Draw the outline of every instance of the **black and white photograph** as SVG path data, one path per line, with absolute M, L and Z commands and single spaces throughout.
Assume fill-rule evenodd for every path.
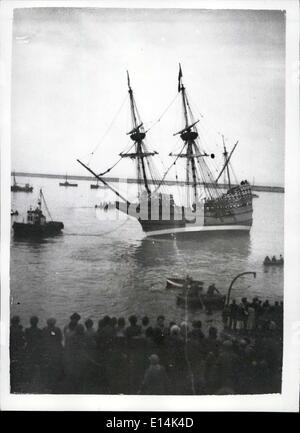
M 12 402 L 27 396 L 42 402 L 44 398 L 61 398 L 61 409 L 71 396 L 129 398 L 150 396 L 210 399 L 216 396 L 237 411 L 239 398 L 248 396 L 259 411 L 260 398 L 274 398 L 274 410 L 281 404 L 284 410 L 299 411 L 299 278 L 298 274 L 300 209 L 299 202 L 299 106 L 297 32 L 299 38 L 299 6 L 297 1 L 277 2 L 269 1 L 243 2 L 201 2 L 129 2 L 42 2 L 4 2 L 0 20 L 11 23 L 4 49 L 7 86 L 2 112 L 1 175 L 2 320 L 6 343 L 7 378 L 1 383 Z

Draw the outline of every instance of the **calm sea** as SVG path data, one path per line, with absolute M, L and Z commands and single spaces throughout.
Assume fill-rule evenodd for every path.
M 95 204 L 115 199 L 109 190 L 91 190 L 89 181 L 77 181 L 79 187 L 71 188 L 59 187 L 59 179 L 28 178 L 34 189 L 33 193 L 12 193 L 12 208 L 18 210 L 19 216 L 11 219 L 22 221 L 29 206 L 36 204 L 39 188 L 42 187 L 53 220 L 62 221 L 65 226 L 63 235 L 38 242 L 11 240 L 11 314 L 19 314 L 25 326 L 32 314 L 39 315 L 42 325 L 49 316 L 55 316 L 59 326 L 63 326 L 72 312 L 77 311 L 85 318 L 90 317 L 96 320 L 106 314 L 126 317 L 134 313 L 141 317 L 146 314 L 152 319 L 159 314 L 164 314 L 168 321 L 172 320 L 179 321 L 184 319 L 186 312 L 176 304 L 176 292 L 165 290 L 167 277 L 188 275 L 205 282 L 205 286 L 214 282 L 221 292 L 226 294 L 232 279 L 238 274 L 245 271 L 257 271 L 256 280 L 250 275 L 239 278 L 233 286 L 232 297 L 239 299 L 242 295 L 250 299 L 256 296 L 273 301 L 283 299 L 283 268 L 264 268 L 262 264 L 265 255 L 283 254 L 283 216 L 284 194 L 260 192 L 259 197 L 253 200 L 254 220 L 250 235 L 205 237 L 186 240 L 155 240 L 145 238 L 138 222 L 124 216 L 116 217 L 115 211 L 105 212 L 95 209 Z M 220 321 L 220 314 L 209 316 L 198 310 L 191 310 L 187 319 L 201 318 L 205 326 Z

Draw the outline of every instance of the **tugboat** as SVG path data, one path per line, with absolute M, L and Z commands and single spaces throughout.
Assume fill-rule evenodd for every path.
M 14 222 L 13 227 L 15 237 L 40 237 L 53 236 L 59 234 L 64 227 L 64 224 L 61 222 L 53 221 L 49 211 L 43 194 L 42 190 L 41 188 L 37 205 L 35 209 L 30 208 L 27 212 L 27 222 Z M 43 202 L 46 210 L 51 220 L 52 221 L 46 221 L 46 218 L 42 211 L 42 203 Z
M 29 185 L 29 183 L 24 184 L 26 185 L 21 185 L 16 182 L 15 171 L 13 174 L 13 185 L 11 185 L 11 191 L 14 192 L 31 192 L 33 191 L 33 187 Z
M 65 181 L 66 182 L 61 182 L 60 181 L 59 186 L 70 187 L 76 187 L 79 185 L 75 183 L 72 183 L 68 182 L 68 178 L 66 174 Z
M 230 176 L 231 158 L 238 142 L 233 145 L 232 149 L 228 153 L 224 142 L 224 152 L 225 162 L 216 177 L 208 161 L 216 155 L 205 151 L 203 138 L 197 128 L 197 124 L 201 121 L 194 118 L 182 79 L 183 75 L 180 65 L 178 79 L 178 95 L 183 110 L 183 127 L 173 136 L 179 136 L 182 142 L 180 152 L 171 153 L 172 162 L 162 177 L 158 172 L 153 163 L 153 159 L 157 156 L 158 152 L 149 148 L 145 138 L 150 128 L 146 130 L 139 114 L 127 71 L 127 78 L 130 108 L 132 121 L 131 130 L 127 133 L 132 141 L 129 148 L 119 154 L 121 158 L 112 166 L 99 175 L 80 160 L 77 161 L 97 179 L 111 190 L 119 199 L 116 203 L 116 209 L 136 219 L 141 226 L 146 236 L 177 236 L 205 232 L 213 234 L 223 232 L 249 232 L 252 225 L 252 193 L 250 184 L 246 181 L 232 185 Z M 124 158 L 128 158 L 134 161 L 137 171 L 138 195 L 132 202 L 124 196 L 103 177 Z M 176 203 L 166 180 L 167 175 L 179 160 L 184 161 L 186 175 L 184 196 L 180 203 Z M 228 178 L 226 191 L 222 191 L 222 187 L 218 182 L 223 173 Z M 178 187 L 183 182 L 179 182 L 176 173 L 176 183 Z

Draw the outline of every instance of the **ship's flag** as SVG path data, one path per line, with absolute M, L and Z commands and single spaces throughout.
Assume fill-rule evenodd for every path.
M 130 82 L 129 73 L 127 70 L 127 76 L 128 86 L 130 89 Z
M 178 81 L 178 92 L 180 92 L 181 88 L 181 81 L 182 75 L 181 64 L 179 64 L 179 68 Z

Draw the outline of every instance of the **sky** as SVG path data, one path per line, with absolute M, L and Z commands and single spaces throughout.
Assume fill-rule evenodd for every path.
M 229 149 L 239 140 L 232 162 L 237 178 L 260 184 L 284 185 L 285 95 L 285 13 L 280 11 L 156 9 L 27 8 L 14 10 L 12 60 L 12 169 L 17 171 L 82 175 L 88 174 L 75 160 L 80 158 L 99 173 L 113 165 L 118 159 L 118 154 L 129 148 L 130 140 L 126 134 L 130 129 L 126 70 L 130 73 L 131 84 L 145 128 L 154 125 L 147 135 L 147 142 L 150 148 L 158 151 L 157 167 L 162 173 L 171 163 L 169 153 L 180 148 L 180 139 L 172 135 L 182 128 L 180 99 L 177 97 L 158 123 L 154 124 L 177 95 L 178 62 L 182 64 L 183 78 L 199 128 L 203 133 L 202 149 L 217 155 L 212 167 L 216 174 L 221 167 L 222 133 Z M 124 160 L 111 171 L 111 175 L 135 177 L 134 162 Z

